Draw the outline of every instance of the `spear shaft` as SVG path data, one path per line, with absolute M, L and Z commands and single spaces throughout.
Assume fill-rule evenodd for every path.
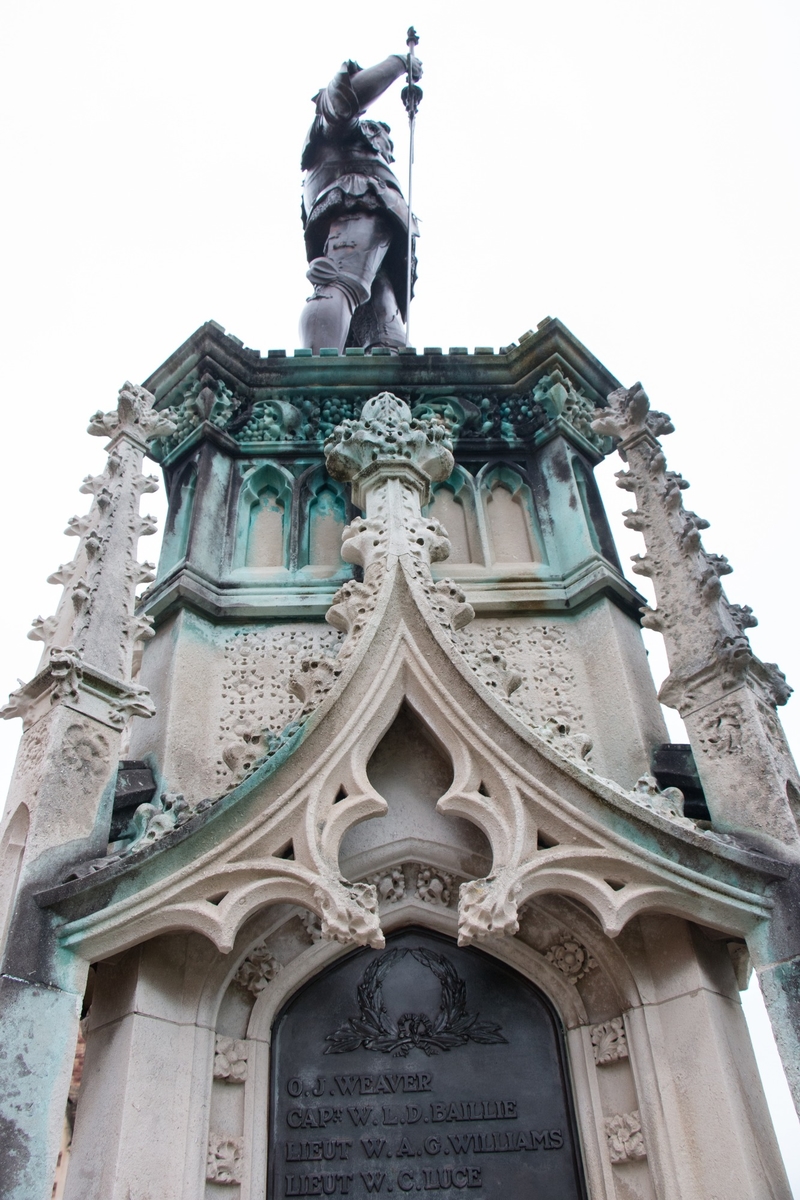
M 407 85 L 403 90 L 402 99 L 408 113 L 410 134 L 407 202 L 408 207 L 407 263 L 406 286 L 406 345 L 410 345 L 410 319 L 413 252 L 413 219 L 412 200 L 414 152 L 416 114 L 423 90 L 414 82 L 413 73 L 414 51 L 419 39 L 413 26 L 409 28 L 407 34 L 408 59 L 407 70 Z

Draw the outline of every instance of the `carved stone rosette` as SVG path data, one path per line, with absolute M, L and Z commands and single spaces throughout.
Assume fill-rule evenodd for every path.
M 209 1136 L 206 1167 L 206 1178 L 208 1182 L 231 1185 L 239 1185 L 242 1181 L 242 1167 L 244 1151 L 244 1138 L 211 1132 Z
M 613 1165 L 618 1165 L 647 1158 L 639 1111 L 635 1110 L 629 1113 L 617 1114 L 604 1120 L 610 1160 Z
M 714 825 L 725 831 L 757 836 L 768 848 L 800 852 L 800 835 L 791 797 L 800 795 L 800 780 L 775 713 L 776 705 L 785 704 L 791 691 L 776 664 L 764 664 L 753 654 L 745 630 L 756 623 L 749 607 L 729 604 L 720 579 L 732 570 L 725 558 L 705 551 L 700 534 L 709 523 L 683 507 L 682 494 L 689 485 L 679 474 L 668 470 L 659 437 L 674 430 L 668 415 L 651 410 L 648 397 L 639 384 L 611 393 L 608 409 L 598 410 L 593 430 L 619 439 L 619 452 L 629 469 L 617 473 L 618 486 L 635 494 L 638 507 L 625 513 L 626 526 L 642 533 L 647 553 L 634 557 L 634 571 L 652 579 L 657 599 L 657 609 L 643 608 L 642 624 L 663 634 L 671 673 L 659 691 L 662 702 L 676 708 L 685 720 Z

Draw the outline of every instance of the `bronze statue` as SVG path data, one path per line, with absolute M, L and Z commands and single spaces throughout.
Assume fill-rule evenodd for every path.
M 353 61 L 346 61 L 329 85 L 313 97 L 317 112 L 304 146 L 301 165 L 305 173 L 302 212 L 309 269 L 306 275 L 314 286 L 300 320 L 302 344 L 317 353 L 323 347 L 337 348 L 342 353 L 347 345 L 398 348 L 406 343 L 404 323 L 409 302 L 407 277 L 409 232 L 415 237 L 418 231 L 391 167 L 393 146 L 386 123 L 361 119 L 371 103 L 410 69 L 415 82 L 423 71 L 413 52 L 409 57 L 394 55 L 366 70 Z

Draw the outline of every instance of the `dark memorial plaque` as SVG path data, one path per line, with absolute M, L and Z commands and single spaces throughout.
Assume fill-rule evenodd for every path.
M 306 1196 L 347 1196 L 357 1200 L 372 1195 L 419 1193 L 432 1197 L 468 1197 L 472 1200 L 581 1200 L 585 1198 L 560 1032 L 552 1008 L 539 991 L 510 968 L 475 949 L 460 949 L 449 939 L 424 931 L 406 930 L 388 938 L 385 951 L 356 951 L 322 973 L 291 999 L 274 1022 L 272 1049 L 269 1200 Z

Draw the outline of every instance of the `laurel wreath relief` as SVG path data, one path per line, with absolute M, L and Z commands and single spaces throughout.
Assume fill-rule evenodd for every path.
M 466 985 L 448 959 L 442 955 L 422 948 L 399 948 L 385 952 L 367 968 L 357 989 L 359 1015 L 350 1018 L 334 1032 L 327 1035 L 325 1053 L 345 1053 L 361 1048 L 400 1057 L 406 1057 L 412 1048 L 420 1048 L 429 1056 L 461 1046 L 470 1041 L 483 1044 L 506 1043 L 499 1025 L 479 1020 L 479 1014 L 469 1014 L 466 1009 Z M 382 995 L 382 983 L 396 962 L 408 954 L 432 972 L 442 986 L 440 1008 L 434 1019 L 420 1013 L 405 1013 L 395 1023 L 386 1011 Z

